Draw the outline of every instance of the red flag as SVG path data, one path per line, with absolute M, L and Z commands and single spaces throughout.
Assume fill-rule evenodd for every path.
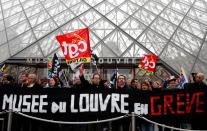
M 84 29 L 77 30 L 77 31 L 62 35 L 56 36 L 56 38 L 60 44 L 62 50 L 66 60 L 69 63 L 67 64 L 83 62 L 85 63 L 89 63 L 91 58 L 90 43 L 89 39 L 89 35 L 88 28 L 84 28 Z
M 144 69 L 150 72 L 154 72 L 155 70 L 156 63 L 157 59 L 157 56 L 155 55 L 148 54 L 144 54 L 144 56 L 141 60 L 140 65 L 139 63 L 139 67 Z

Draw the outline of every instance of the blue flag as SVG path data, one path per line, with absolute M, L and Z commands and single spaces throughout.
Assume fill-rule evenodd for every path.
M 179 79 L 179 83 L 178 87 L 179 89 L 183 89 L 184 88 L 184 84 L 187 83 L 188 83 L 188 79 L 186 74 L 183 68 L 181 66 L 181 70 Z

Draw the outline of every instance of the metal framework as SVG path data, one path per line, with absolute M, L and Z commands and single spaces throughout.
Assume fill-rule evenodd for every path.
M 204 72 L 207 76 L 207 59 L 206 55 L 207 51 L 207 0 L 75 0 L 71 1 L 67 0 L 0 0 L 0 53 L 3 54 L 0 58 L 0 63 L 2 63 L 9 59 L 32 57 L 39 57 L 46 58 L 51 56 L 56 52 L 60 58 L 63 56 L 58 43 L 55 39 L 56 35 L 73 31 L 80 28 L 89 27 L 90 33 L 91 46 L 98 56 L 103 57 L 140 57 L 145 53 L 152 53 L 158 55 L 160 59 L 169 69 L 179 71 L 181 66 L 183 66 L 188 74 L 192 72 Z

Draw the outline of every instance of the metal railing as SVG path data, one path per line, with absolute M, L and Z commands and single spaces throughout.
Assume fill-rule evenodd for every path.
M 133 112 L 130 114 L 128 114 L 121 116 L 109 119 L 93 121 L 83 122 L 76 122 L 60 121 L 50 120 L 36 117 L 19 112 L 14 112 L 11 110 L 7 111 L 0 112 L 0 117 L 1 117 L 2 114 L 8 114 L 7 131 L 13 131 L 11 130 L 12 125 L 13 113 L 14 113 L 23 117 L 28 118 L 34 120 L 46 122 L 50 123 L 61 124 L 73 125 L 90 124 L 97 124 L 109 122 L 116 121 L 124 118 L 131 117 L 131 131 L 136 131 L 136 118 L 139 118 L 151 124 L 162 127 L 162 128 L 166 128 L 177 131 L 198 131 L 200 130 L 195 130 L 183 129 L 170 126 L 163 124 L 158 123 L 148 119 L 147 118 L 140 115 L 138 115 Z M 4 123 L 5 119 L 4 118 L 0 118 L 0 122 L 1 120 L 2 122 L 2 131 L 4 130 Z M 111 131 L 111 127 L 109 127 L 109 130 Z

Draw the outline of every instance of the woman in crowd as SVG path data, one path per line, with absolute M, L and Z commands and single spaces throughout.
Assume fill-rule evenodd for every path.
M 49 88 L 59 88 L 58 83 L 58 81 L 56 77 L 52 77 L 51 79 L 50 77 L 49 84 Z

